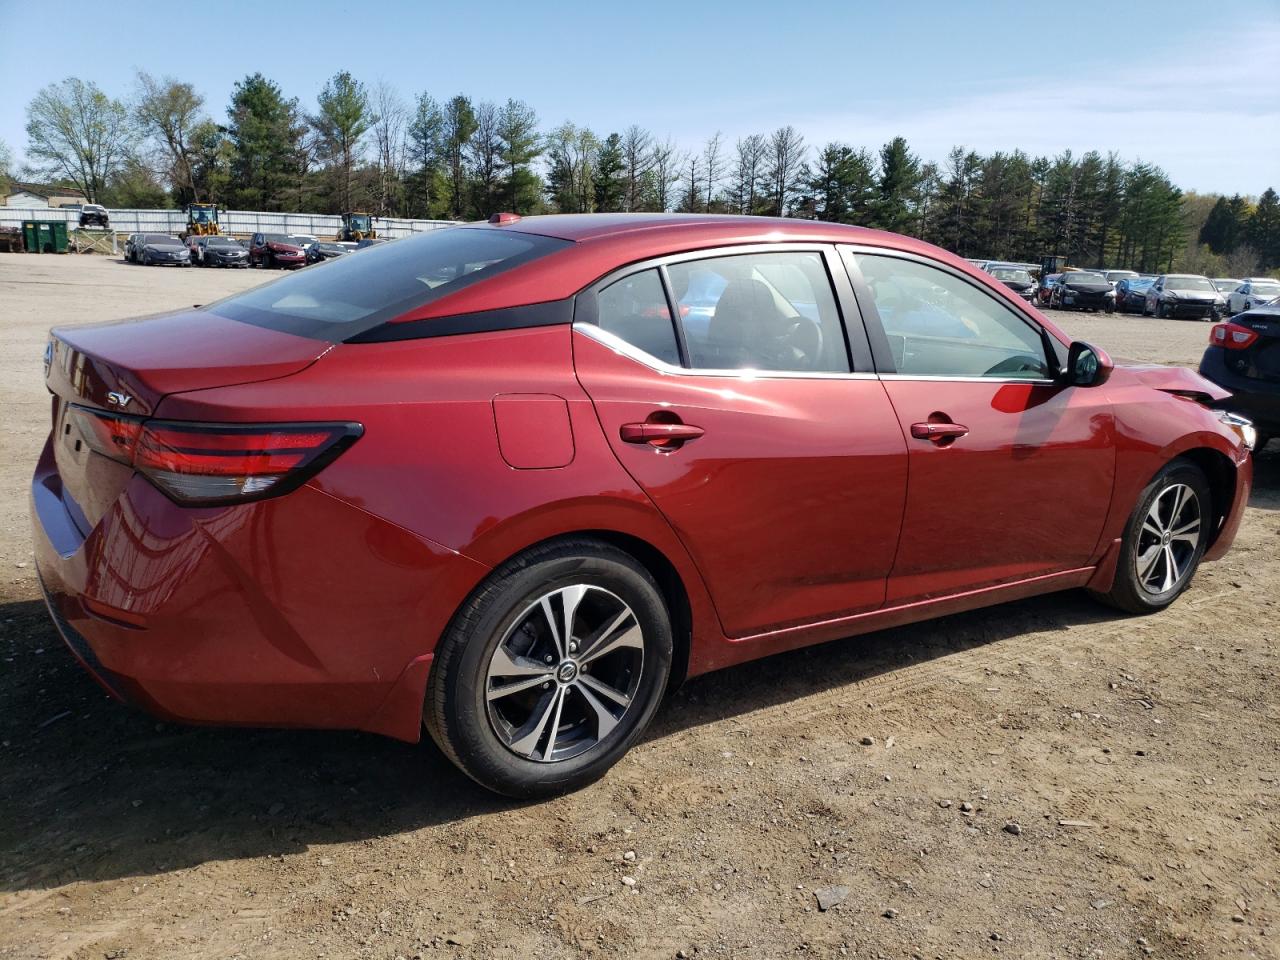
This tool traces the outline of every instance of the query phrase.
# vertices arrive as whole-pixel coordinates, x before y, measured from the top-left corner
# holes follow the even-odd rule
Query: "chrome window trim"
[[[735,369],[689,368],[668,364],[594,324],[579,321],[572,324],[573,330],[591,338],[606,347],[659,373],[675,376],[693,376],[749,379],[883,380],[937,382],[960,382],[1009,384],[1055,385],[1058,381],[1040,378],[921,375],[862,372],[841,373],[759,370],[751,368]]]
[[[662,374],[677,376],[718,377],[753,380],[762,379],[872,380],[880,379],[873,372],[816,372],[761,370],[753,368],[732,369],[690,368],[668,364],[593,323],[574,321],[572,329],[593,339],[612,350]]]

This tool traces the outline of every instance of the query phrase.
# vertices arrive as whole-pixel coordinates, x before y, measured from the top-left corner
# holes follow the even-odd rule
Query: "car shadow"
[[[415,746],[356,732],[197,728],[165,724],[109,699],[67,652],[38,600],[0,603],[5,668],[0,692],[0,892],[47,889],[69,883],[159,874],[211,861],[302,852],[315,846],[401,833],[507,810],[513,803],[491,796],[457,771],[429,741]],[[1078,591],[1049,595],[789,652],[696,678],[669,697],[645,740],[658,741],[697,727],[938,661],[995,642],[1122,618]],[[1258,456],[1251,507],[1280,510],[1280,442]]]
[[[164,724],[109,699],[67,652],[38,600],[0,604],[9,662],[0,690],[0,760],[6,773],[0,782],[0,892],[47,889],[68,883],[154,875],[218,860],[299,853],[315,846],[396,834],[508,809],[513,803],[492,796],[459,773],[429,741],[414,746],[363,733],[200,728]],[[790,652],[697,678],[670,696],[645,739],[657,741],[692,728],[866,680],[1036,630],[1054,630],[1116,617],[1078,592],[1037,598]]]

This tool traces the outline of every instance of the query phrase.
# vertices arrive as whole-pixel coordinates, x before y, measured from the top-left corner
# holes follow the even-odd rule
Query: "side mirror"
[[[1100,348],[1082,341],[1074,341],[1069,348],[1068,361],[1063,378],[1067,385],[1086,387],[1100,385],[1106,382],[1114,368],[1114,364],[1108,354]]]

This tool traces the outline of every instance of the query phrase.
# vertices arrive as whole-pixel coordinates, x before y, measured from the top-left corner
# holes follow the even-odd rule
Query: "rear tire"
[[[1214,514],[1209,484],[1202,470],[1191,461],[1179,458],[1165,465],[1144,489],[1125,527],[1113,585],[1106,593],[1090,591],[1100,601],[1134,614],[1146,614],[1165,609],[1189,586],[1207,546]]]
[[[530,798],[575,790],[601,777],[640,738],[656,711],[666,688],[673,656],[670,620],[662,595],[650,574],[631,556],[603,542],[577,538],[534,548],[496,569],[459,610],[437,648],[423,712],[424,722],[434,741],[461,770],[485,788],[512,798]]]

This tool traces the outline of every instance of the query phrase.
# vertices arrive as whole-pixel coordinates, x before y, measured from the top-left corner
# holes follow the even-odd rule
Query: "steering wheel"
[[[1042,377],[1045,373],[1043,359],[1030,355],[1015,355],[1006,358],[984,372],[983,376],[995,376],[1005,374],[1032,373]]]

